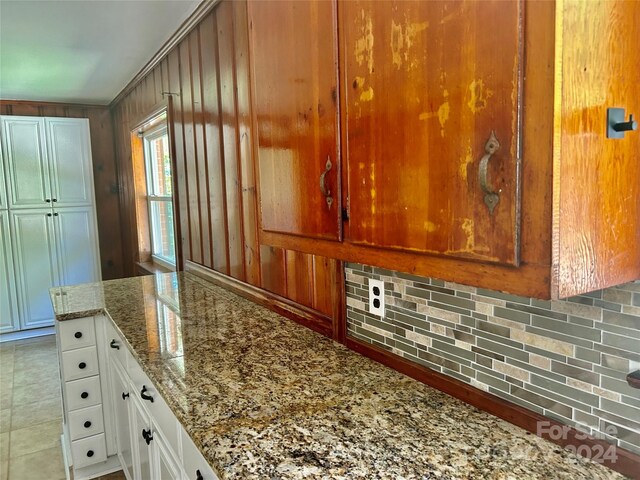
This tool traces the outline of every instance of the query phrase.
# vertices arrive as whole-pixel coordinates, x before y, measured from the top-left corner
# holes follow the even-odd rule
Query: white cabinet
[[[53,313],[48,291],[51,287],[99,281],[101,277],[96,217],[94,205],[93,180],[88,119],[71,118],[1,116],[0,120],[2,147],[2,165],[0,169],[0,210],[0,215],[10,217],[9,221],[3,218],[2,243],[2,272],[10,280],[0,283],[1,308],[0,333],[37,328],[53,325]]]
[[[10,211],[13,243],[13,256],[16,272],[16,280],[20,309],[20,325],[23,329],[34,328],[52,325],[54,316],[48,289],[58,284],[59,271],[53,235],[52,213],[50,211],[34,210]]]
[[[7,117],[0,117],[2,130],[2,147],[5,163],[9,206],[13,208],[39,208],[47,205],[47,200],[51,200],[51,193],[45,133],[45,118],[33,117],[5,116]]]
[[[10,332],[19,328],[16,293],[14,279],[15,278],[11,250],[11,239],[9,233],[9,225],[8,212],[5,210],[0,210],[0,286],[0,321],[0,333]]]
[[[97,347],[108,351],[110,371],[112,405],[118,455],[127,480],[218,480],[218,478],[194,444],[144,371],[127,349],[126,344],[109,320],[105,318],[105,342]]]
[[[111,428],[111,404],[103,393],[105,370],[108,370],[104,357],[98,354],[98,342],[102,343],[104,338],[101,328],[104,317],[89,317],[56,323],[56,334],[62,384],[64,424],[64,448],[68,453],[66,457],[73,469],[74,478],[78,480],[108,473],[118,468],[118,459],[109,448],[114,434]]]
[[[9,186],[9,208],[40,208],[49,204],[57,204],[57,206],[89,205],[93,203],[93,182],[88,123],[88,119],[66,118],[3,116],[2,120],[3,148]]]

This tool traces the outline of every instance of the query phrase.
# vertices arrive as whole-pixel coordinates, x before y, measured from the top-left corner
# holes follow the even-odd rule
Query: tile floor
[[[64,467],[60,437],[62,430],[62,414],[59,373],[55,336],[51,335],[32,339],[0,343],[0,480],[40,479],[61,480],[66,478]],[[125,479],[121,472],[101,478],[105,480]]]

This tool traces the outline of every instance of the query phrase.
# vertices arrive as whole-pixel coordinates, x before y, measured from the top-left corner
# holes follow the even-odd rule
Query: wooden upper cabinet
[[[284,233],[331,240],[341,240],[340,160],[338,154],[338,116],[336,24],[336,7],[334,2],[288,1],[248,1],[253,81],[254,118],[256,127],[261,227],[263,231]]]
[[[371,1],[342,1],[339,6],[342,75],[345,104],[343,119],[350,216],[345,235],[352,243],[432,253],[514,265],[518,264],[520,122],[519,113],[522,55],[522,3],[518,1]]]

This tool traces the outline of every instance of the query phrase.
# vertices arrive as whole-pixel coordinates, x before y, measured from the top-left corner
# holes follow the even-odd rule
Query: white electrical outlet
[[[631,361],[631,359],[629,363],[630,367],[630,372],[634,372],[635,371],[640,370],[640,362],[636,361]]]
[[[384,317],[385,313],[384,281],[378,280],[369,279],[369,312],[380,317]]]

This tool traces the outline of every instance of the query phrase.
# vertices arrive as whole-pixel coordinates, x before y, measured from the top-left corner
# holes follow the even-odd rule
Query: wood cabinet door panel
[[[261,209],[261,228],[266,231],[288,233],[323,239],[341,240],[340,162],[338,156],[337,125],[337,59],[335,41],[335,2],[249,1],[249,7],[253,71],[255,116],[257,130],[259,189]],[[324,173],[324,187],[325,195],[321,190],[321,177]]]
[[[519,105],[521,85],[522,1],[457,1],[399,2],[355,1],[340,3],[341,61],[343,70],[344,120],[350,217],[347,236],[353,243],[417,251],[510,264],[518,264],[519,186]],[[492,215],[485,202],[479,179],[479,166],[492,130],[499,143],[499,149],[489,158],[487,180],[500,197]]]

